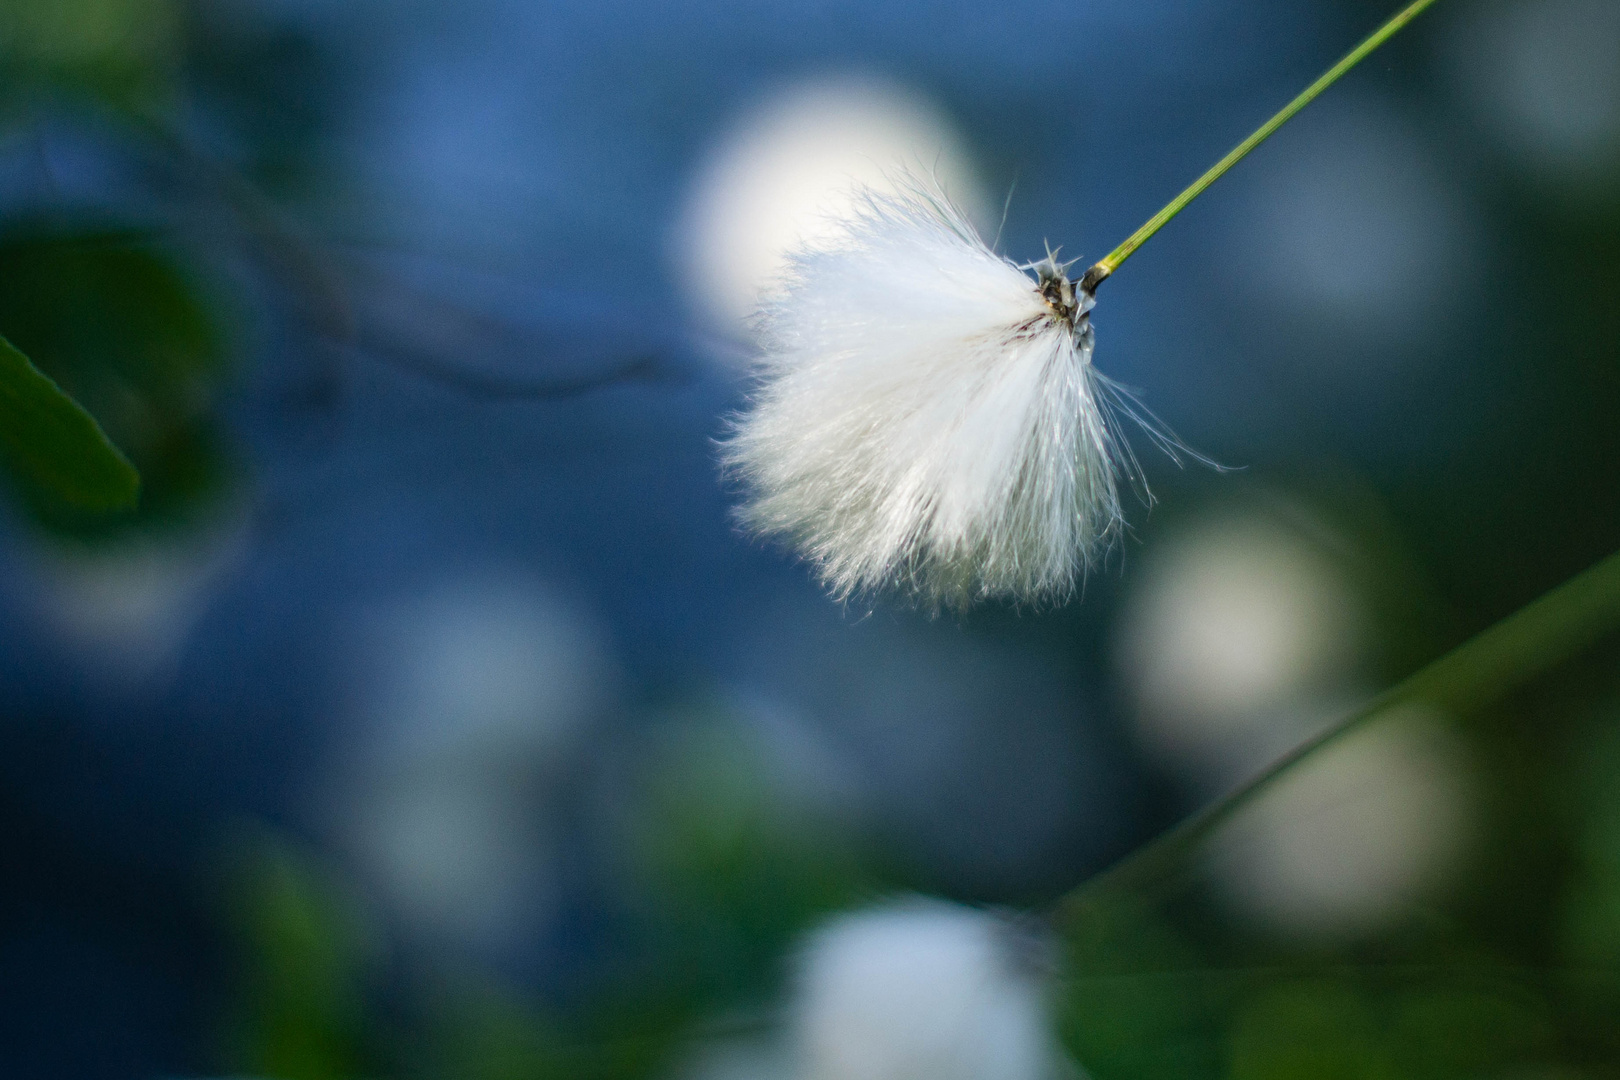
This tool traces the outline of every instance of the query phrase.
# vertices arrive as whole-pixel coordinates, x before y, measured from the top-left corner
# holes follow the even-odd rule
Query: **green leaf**
[[[21,485],[84,511],[109,512],[134,508],[140,489],[140,476],[119,450],[110,442],[94,418],[60,390],[52,380],[40,372],[25,355],[0,336],[0,465]]]

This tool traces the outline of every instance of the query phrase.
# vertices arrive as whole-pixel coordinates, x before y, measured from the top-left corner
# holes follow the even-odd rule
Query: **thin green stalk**
[[[1223,175],[1325,90],[1432,4],[1435,0],[1417,0],[1390,19],[1206,172],[1109,254],[1090,268],[1082,280],[1082,287],[1090,291],[1109,276],[1145,242]]]
[[[1467,713],[1519,687],[1620,626],[1620,553],[1616,553],[1525,606],[1379,695],[1317,737],[1288,753],[1243,787],[1191,817],[1070,893],[1060,904],[1058,915],[1072,914],[1111,889],[1128,888],[1155,880],[1184,858],[1212,832],[1301,761],[1373,719],[1401,706],[1424,705],[1452,715]]]

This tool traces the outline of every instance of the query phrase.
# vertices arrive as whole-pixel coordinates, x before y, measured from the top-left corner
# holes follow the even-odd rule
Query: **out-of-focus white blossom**
[[[1240,912],[1289,937],[1331,939],[1380,929],[1445,879],[1462,854],[1473,826],[1471,779],[1464,750],[1435,717],[1418,710],[1382,716],[1299,763],[1235,817],[1211,847],[1212,868],[1219,889]]]
[[[837,233],[837,220],[848,216],[856,205],[858,186],[892,193],[899,170],[928,168],[955,201],[977,214],[989,207],[964,144],[946,115],[923,96],[902,85],[876,78],[827,75],[789,86],[748,112],[719,142],[699,170],[674,238],[681,280],[718,330],[743,335],[764,291],[785,268],[791,251]]]
[[[1310,735],[1337,710],[1330,706],[1345,698],[1364,650],[1369,620],[1361,597],[1325,546],[1265,516],[1232,514],[1197,523],[1149,548],[1137,566],[1133,586],[1119,626],[1118,651],[1123,679],[1134,700],[1137,731],[1145,746],[1203,788],[1224,787],[1253,772]]]
[[[1620,169],[1620,7],[1611,0],[1485,0],[1464,6],[1449,49],[1452,73],[1484,126],[1520,158],[1533,174],[1607,196],[1610,181]]]
[[[732,1040],[699,1045],[690,1057],[674,1070],[672,1080],[795,1080],[791,1060],[776,1040],[754,1038]]]
[[[366,880],[413,932],[493,953],[505,949],[547,917],[554,894],[550,788],[570,741],[613,694],[614,670],[600,635],[589,619],[526,576],[491,572],[448,579],[416,596],[400,599],[369,613],[358,647],[358,732],[330,783],[334,803],[322,809]]]
[[[798,1080],[1046,1080],[1066,1074],[1064,1060],[1050,1033],[1041,980],[1030,955],[1033,943],[1020,943],[1016,930],[992,914],[944,902],[915,899],[839,916],[813,934],[804,951],[790,1017]]]
[[[105,549],[67,544],[41,543],[21,553],[34,572],[33,600],[49,625],[84,656],[84,674],[97,681],[134,682],[165,677],[177,661],[197,620],[204,614],[214,591],[248,549],[251,537],[245,519],[233,515],[198,533],[170,538],[135,537]]]

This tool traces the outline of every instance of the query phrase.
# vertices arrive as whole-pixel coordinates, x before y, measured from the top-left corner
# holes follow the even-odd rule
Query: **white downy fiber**
[[[1105,547],[1121,523],[1115,471],[1134,475],[1134,461],[1104,423],[1110,405],[1131,408],[1092,366],[1091,296],[1074,288],[1052,258],[1024,269],[989,250],[962,213],[930,185],[912,181],[893,195],[864,192],[857,212],[834,237],[799,251],[759,317],[762,347],[757,391],[722,450],[727,466],[750,490],[740,518],[755,534],[788,540],[816,567],[825,585],[839,600],[892,587],[935,609],[995,598],[1055,603],[1069,597],[1092,554]]]

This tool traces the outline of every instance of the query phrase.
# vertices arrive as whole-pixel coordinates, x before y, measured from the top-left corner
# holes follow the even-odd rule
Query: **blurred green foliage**
[[[34,520],[53,532],[85,539],[117,536],[131,527],[190,523],[225,489],[229,473],[211,410],[215,388],[227,369],[223,332],[195,282],[170,255],[136,231],[32,222],[15,222],[0,235],[0,329],[54,381],[99,420],[108,437],[126,453],[144,480],[140,511],[111,518],[80,500],[64,500],[35,484],[20,487],[21,500]]]
[[[1133,1078],[1259,1080],[1383,1079],[1448,1080],[1509,1075],[1560,1060],[1560,1020],[1573,1027],[1570,1017],[1555,1017],[1547,973],[1508,965],[1474,949],[1421,937],[1408,945],[1406,956],[1386,942],[1379,948],[1301,949],[1232,936],[1230,928],[1195,914],[1185,895],[1156,906],[1139,894],[1102,897],[1065,931],[1067,953],[1059,1016],[1067,1043],[1095,1080]],[[1182,876],[1181,885],[1196,895],[1192,877]]]
[[[668,1069],[698,1017],[696,998],[660,992],[655,986],[597,1003],[583,1015],[559,1017],[510,987],[492,981],[450,980],[455,989],[433,996],[425,1038],[417,1040],[403,1072],[429,1080],[452,1077],[462,1080],[629,1080],[660,1075]]]
[[[782,789],[786,786],[740,722],[701,716],[673,724],[659,743],[651,767],[639,783],[643,801],[631,850],[637,853],[642,884],[663,937],[676,950],[671,969],[693,990],[710,999],[761,994],[773,984],[796,937],[821,917],[875,894],[879,885],[846,831]]]
[[[1099,1080],[1115,1077],[1195,1077],[1219,1075],[1221,1026],[1244,977],[1213,971],[1197,945],[1142,897],[1109,893],[1084,906],[1064,925],[1062,978],[1058,1012],[1059,1029],[1074,1056]]]
[[[28,516],[51,533],[82,540],[114,540],[134,529],[193,525],[206,516],[232,480],[211,408],[228,360],[219,295],[206,288],[181,253],[100,210],[91,224],[69,205],[0,222],[0,332],[95,419],[142,475],[139,511],[115,515],[104,513],[118,499],[91,496],[82,476],[76,488],[55,491],[44,472],[12,462],[13,488]],[[207,183],[217,179],[202,156],[186,157],[168,118],[184,87],[241,168],[258,179],[280,185],[297,182],[311,171],[307,149],[323,118],[310,87],[321,81],[318,59],[297,34],[219,11],[218,5],[167,0],[6,0],[0,3],[0,134],[23,131],[53,115],[112,117],[117,138]]]
[[[316,862],[290,843],[255,831],[236,844],[229,855],[227,889],[230,923],[238,946],[239,986],[227,1019],[226,1056],[232,1068],[246,1074],[293,1080],[334,1080],[366,1074],[368,936],[357,905]]]
[[[1247,1002],[1232,1029],[1228,1075],[1234,1080],[1290,1080],[1310,1076],[1322,1080],[1391,1080],[1399,1074],[1379,1036],[1379,1026],[1367,1005],[1348,986],[1330,981],[1291,982],[1267,989]]]
[[[46,88],[84,93],[117,107],[144,108],[161,101],[170,94],[180,58],[182,23],[180,7],[171,0],[9,0],[0,6],[0,101],[10,100],[14,104]]]
[[[1606,723],[1580,770],[1584,773],[1581,793],[1585,819],[1576,841],[1577,874],[1572,884],[1565,911],[1564,938],[1571,960],[1620,968],[1620,723]]]

